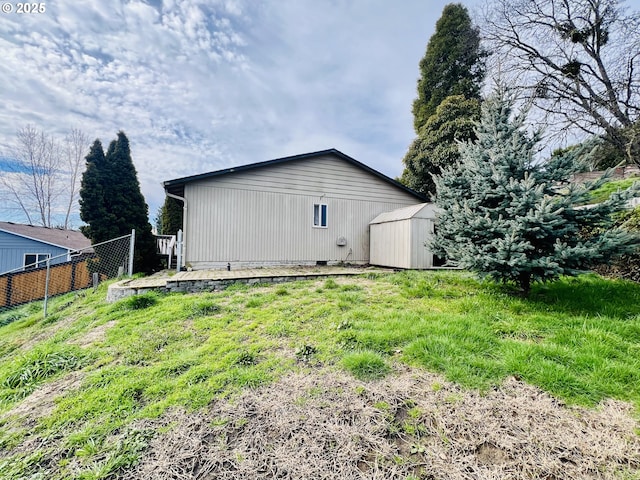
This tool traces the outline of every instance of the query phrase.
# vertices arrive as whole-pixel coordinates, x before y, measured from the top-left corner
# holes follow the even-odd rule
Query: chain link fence
[[[44,259],[37,259],[37,263],[7,272],[0,275],[0,314],[21,305],[31,302],[42,300],[42,307],[46,316],[48,299],[54,296],[94,286],[102,281],[127,274],[132,275],[135,237],[135,230],[131,234],[116,238],[72,253]]]

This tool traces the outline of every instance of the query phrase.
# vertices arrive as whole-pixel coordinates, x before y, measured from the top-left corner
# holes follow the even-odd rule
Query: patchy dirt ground
[[[243,394],[235,400],[215,403],[206,412],[190,413],[179,411],[166,415],[156,427],[165,426],[168,432],[155,437],[140,464],[120,477],[130,479],[426,479],[585,479],[640,478],[640,433],[630,405],[611,400],[595,409],[567,407],[540,390],[513,379],[508,380],[501,388],[484,394],[463,390],[435,375],[405,369],[378,382],[360,382],[347,375],[328,371],[291,375],[270,386]]]
[[[82,379],[84,375],[80,372],[71,372],[65,376],[39,387],[12,409],[3,414],[0,419],[13,418],[21,423],[24,427],[34,427],[39,419],[49,415],[55,407],[55,400],[61,395],[80,386]]]
[[[78,338],[74,340],[70,341],[70,343],[75,344],[83,348],[87,348],[95,343],[103,341],[105,337],[107,330],[114,326],[116,322],[112,320],[94,328]]]

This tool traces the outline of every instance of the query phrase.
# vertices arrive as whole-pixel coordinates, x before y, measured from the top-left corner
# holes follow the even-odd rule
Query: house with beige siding
[[[195,269],[281,265],[306,265],[347,263],[368,264],[370,257],[369,223],[381,213],[426,202],[423,196],[375,170],[335,149],[292,156],[166,181],[163,185],[168,196],[180,199],[184,206],[184,264]]]

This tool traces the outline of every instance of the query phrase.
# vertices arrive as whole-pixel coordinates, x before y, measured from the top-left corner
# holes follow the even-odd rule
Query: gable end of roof
[[[286,157],[234,167],[216,171],[174,179],[163,182],[163,187],[167,193],[182,197],[184,194],[184,185],[191,182],[212,178],[232,173],[256,169],[272,165],[307,159],[315,158],[329,155],[333,155],[374,175],[384,181],[414,196],[422,202],[429,201],[425,196],[368,166],[343,153],[333,148],[325,150]]]

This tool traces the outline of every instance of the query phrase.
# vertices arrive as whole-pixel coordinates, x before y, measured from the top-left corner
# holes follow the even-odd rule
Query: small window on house
[[[24,268],[29,269],[38,268],[46,266],[46,261],[49,257],[49,254],[25,254],[24,259]]]
[[[327,227],[327,204],[314,204],[313,211],[313,227]]]

